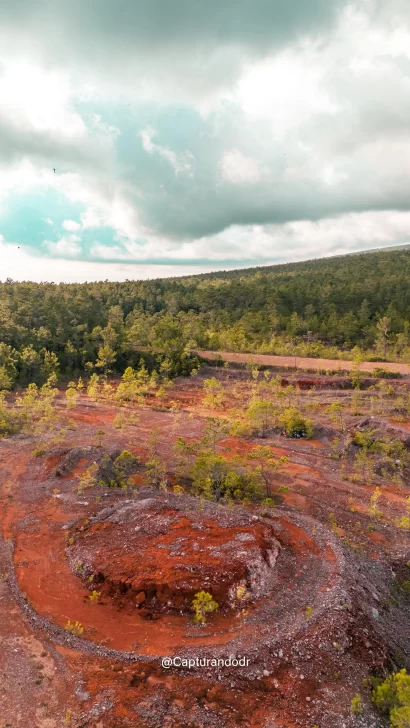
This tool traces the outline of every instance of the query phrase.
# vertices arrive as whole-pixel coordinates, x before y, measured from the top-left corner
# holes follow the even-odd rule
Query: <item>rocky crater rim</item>
[[[103,510],[88,522],[77,524],[68,553],[73,570],[90,586],[113,600],[130,601],[141,611],[148,610],[150,614],[177,611],[183,613],[191,611],[193,596],[201,590],[212,594],[222,610],[239,609],[244,603],[248,605],[271,592],[274,583],[276,562],[280,552],[280,546],[272,526],[248,513],[232,511],[224,506],[207,505],[202,511],[178,506],[177,500],[149,498],[142,500],[118,504]]]

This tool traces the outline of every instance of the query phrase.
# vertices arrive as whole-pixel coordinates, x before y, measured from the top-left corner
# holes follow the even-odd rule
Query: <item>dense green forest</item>
[[[68,377],[90,372],[123,371],[127,365],[135,366],[143,356],[149,368],[168,367],[171,374],[186,373],[197,363],[187,352],[197,347],[210,349],[310,356],[349,357],[353,354],[369,358],[410,360],[410,249],[396,249],[281,265],[171,279],[73,284],[15,282],[9,279],[0,285],[0,389],[7,389],[17,383],[44,382],[52,371]]]

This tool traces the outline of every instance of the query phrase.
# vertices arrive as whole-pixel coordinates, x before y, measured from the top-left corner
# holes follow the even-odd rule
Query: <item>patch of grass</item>
[[[354,697],[351,702],[351,712],[354,714],[358,714],[362,713],[363,709],[361,696],[358,692]]]
[[[64,629],[73,635],[78,637],[82,635],[84,631],[82,624],[78,621],[73,622],[69,619],[66,624]]]
[[[39,446],[33,450],[32,455],[34,457],[39,457],[43,456],[46,452],[45,448],[40,446]]]
[[[102,593],[96,590],[93,590],[91,594],[88,597],[88,598],[91,603],[98,601]]]

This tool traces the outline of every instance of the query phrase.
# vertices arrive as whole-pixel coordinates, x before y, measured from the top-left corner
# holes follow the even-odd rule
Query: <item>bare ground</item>
[[[353,462],[330,459],[333,426],[325,412],[327,402],[351,396],[342,388],[328,392],[329,380],[322,378],[322,387],[300,396],[318,403],[313,415],[319,439],[293,441],[273,432],[262,441],[276,456],[285,455],[290,459],[271,484],[275,507],[202,505],[193,496],[159,492],[146,486],[143,469],[134,476],[135,492],[97,488],[78,493],[78,476],[96,458],[95,431],[102,427],[106,433],[101,450],[126,447],[144,460],[151,431],[157,426],[161,451],[172,469],[172,445],[178,435],[194,440],[201,436],[207,411],[202,402],[202,378],[180,380],[170,396],[177,410],[143,408],[137,425],[125,431],[113,429],[114,405],[90,402],[86,396],[70,414],[78,429],[66,432],[64,442],[56,445],[47,435],[45,456],[33,457],[35,439],[25,435],[0,441],[1,484],[0,597],[1,671],[0,726],[54,728],[65,726],[102,728],[248,726],[252,728],[318,728],[383,727],[383,719],[375,713],[362,681],[392,660],[410,667],[409,602],[395,591],[397,579],[406,580],[410,549],[409,532],[396,527],[396,520],[406,513],[409,488],[376,477],[372,482],[348,478]],[[191,563],[198,566],[195,585],[218,589],[222,599],[247,560],[257,570],[260,587],[245,604],[219,610],[204,627],[194,626],[184,600],[172,600],[193,588],[180,576]],[[249,667],[161,668],[162,656],[210,658],[247,655]],[[261,439],[228,437],[218,447],[229,455],[249,453]],[[228,392],[239,386],[243,397],[250,386],[240,372],[212,372],[223,379]],[[408,420],[398,422],[381,412],[377,418],[408,436]],[[377,484],[382,490],[377,520],[369,512],[370,498]],[[351,715],[350,701],[361,691],[365,709],[360,716]],[[77,637],[66,630],[68,620],[81,623],[84,632]],[[279,547],[275,559],[266,559],[267,538]],[[86,580],[103,571],[107,589]],[[140,566],[144,571],[146,604],[141,600]],[[94,603],[89,598],[93,587],[102,592]],[[348,429],[364,418],[348,417]],[[149,603],[147,576],[153,590]],[[157,596],[167,597],[155,608]],[[406,382],[394,385],[404,391]]]

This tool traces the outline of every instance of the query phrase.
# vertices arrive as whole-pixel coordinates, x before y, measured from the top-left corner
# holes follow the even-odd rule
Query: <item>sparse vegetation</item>
[[[70,618],[65,625],[65,630],[78,637],[82,636],[84,629],[82,625],[79,621],[71,622]]]
[[[358,692],[353,698],[351,702],[351,712],[354,714],[358,714],[362,713],[363,709],[361,696]]]
[[[194,613],[194,617],[193,619],[195,624],[205,624],[208,615],[218,610],[219,606],[210,593],[205,591],[201,591],[195,594],[192,604],[192,606]]]
[[[88,597],[88,598],[91,603],[95,603],[96,602],[100,599],[101,594],[102,593],[96,590],[93,590],[91,594]]]
[[[162,310],[147,313],[130,309],[125,318],[117,309],[116,325],[103,321],[89,346],[83,382],[76,377],[84,369],[75,345],[69,354],[78,364],[60,366],[66,377],[57,398],[53,375],[12,393],[13,377],[3,379],[8,388],[0,396],[0,430],[8,437],[21,431],[24,436],[1,444],[5,451],[14,444],[32,455],[33,482],[22,483],[21,475],[6,484],[4,500],[13,519],[19,512],[18,492],[40,500],[51,535],[65,544],[68,561],[79,584],[81,605],[96,625],[86,627],[87,639],[98,641],[102,650],[116,646],[117,627],[110,632],[113,605],[119,612],[125,608],[144,635],[157,632],[167,631],[172,625],[193,618],[195,625],[205,625],[219,609],[214,632],[247,630],[258,630],[257,604],[271,597],[262,590],[270,583],[270,569],[283,590],[271,600],[272,630],[295,607],[298,621],[303,623],[307,647],[315,626],[322,629],[323,594],[331,603],[333,590],[322,586],[321,572],[329,572],[326,583],[332,586],[332,573],[343,581],[344,571],[333,565],[333,551],[352,555],[346,560],[359,584],[368,582],[381,604],[366,603],[367,589],[357,597],[371,624],[379,618],[383,648],[389,645],[381,630],[393,612],[409,607],[410,575],[403,564],[392,564],[398,578],[385,598],[380,569],[380,591],[367,571],[356,573],[354,550],[363,561],[381,559],[385,565],[396,561],[395,538],[404,554],[410,530],[410,459],[407,430],[410,402],[406,380],[377,380],[360,370],[362,355],[356,351],[356,369],[351,375],[263,370],[252,361],[242,368],[191,369],[192,355],[180,351],[181,342],[204,315],[199,311],[166,317]],[[136,548],[133,538],[142,531],[149,559],[151,543],[158,543],[160,568],[168,561],[197,585],[175,596],[165,572],[166,589],[155,583],[134,591],[134,581],[116,573],[108,584],[105,569],[117,545],[127,559],[140,558],[144,550]],[[343,634],[346,620],[355,628],[356,603],[347,589],[337,608],[341,617],[328,644],[332,667],[321,679],[329,692],[347,689],[352,656]],[[226,326],[236,346],[244,350],[253,339],[268,349],[275,340],[275,354],[287,345],[286,317],[281,319],[282,333],[255,331],[250,314],[242,328],[226,314]],[[381,692],[382,681],[373,687],[373,699],[393,728],[407,726],[406,681]],[[102,548],[104,570],[99,571],[80,548],[102,537],[117,519],[120,537]],[[216,581],[229,577],[229,548],[238,556],[249,553],[250,568],[237,572],[224,591]],[[359,723],[368,701],[365,695],[342,692],[353,715],[348,720]],[[396,344],[393,315],[389,326],[376,345],[389,356]],[[267,660],[260,672],[260,684],[269,705],[273,676]],[[81,637],[85,631],[81,622],[67,620],[66,632]],[[213,533],[214,514],[221,514],[225,541]],[[177,513],[176,527],[168,539],[167,518],[174,507]],[[214,319],[212,334],[217,346],[222,340],[222,329]],[[184,366],[184,373],[198,372],[193,380],[173,381]],[[294,333],[295,347],[315,344]],[[155,328],[159,352],[140,342],[153,340]],[[210,577],[201,571],[206,559],[213,565]],[[291,319],[297,332],[305,313]],[[127,531],[133,507],[139,515]],[[311,665],[317,666],[314,649],[309,650]],[[140,503],[146,501],[146,518],[141,516]],[[297,566],[295,599],[292,567]],[[146,682],[137,675],[143,696]],[[375,329],[381,311],[372,317]],[[69,493],[73,486],[84,498]],[[27,554],[16,553],[23,565]],[[213,628],[205,633],[211,644]],[[198,522],[188,526],[193,513]],[[305,556],[312,560],[305,571]],[[220,571],[212,562],[221,559]],[[137,653],[141,643],[129,647]],[[352,657],[360,663],[360,651]]]
[[[99,484],[104,487],[122,488],[126,489],[131,486],[130,476],[135,472],[138,467],[139,460],[128,451],[124,450],[116,457],[112,457],[106,453],[103,456],[96,472],[96,478]]]
[[[297,438],[312,438],[314,430],[312,422],[301,415],[301,413],[294,407],[287,407],[279,417],[279,421],[285,432],[288,437]]]
[[[388,716],[391,728],[405,728],[410,725],[410,677],[404,668],[398,672],[388,675],[383,681],[374,679],[373,683],[372,698],[375,705],[381,712]]]

